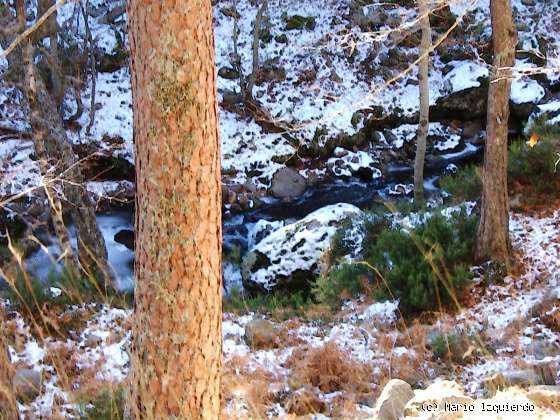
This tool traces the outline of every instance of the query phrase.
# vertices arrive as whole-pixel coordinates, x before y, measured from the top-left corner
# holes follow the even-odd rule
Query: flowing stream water
[[[223,213],[224,249],[230,249],[236,245],[243,252],[247,250],[249,243],[249,234],[256,221],[263,219],[269,221],[282,221],[286,224],[294,222],[314,211],[328,205],[343,202],[365,209],[389,199],[398,184],[408,184],[412,182],[412,167],[403,165],[389,165],[386,169],[386,174],[383,181],[377,180],[366,182],[341,180],[311,188],[302,196],[289,202],[269,197],[265,198],[261,207],[238,214]],[[131,291],[133,287],[133,268],[134,254],[132,249],[134,224],[134,212],[121,210],[108,214],[98,215],[97,220],[106,242],[110,264],[117,275],[117,287],[123,291]],[[28,270],[41,280],[46,280],[51,272],[61,268],[56,262],[58,251],[56,239],[51,237],[46,241],[49,245],[42,247],[27,258]],[[425,188],[427,195],[437,195],[441,193],[436,183],[445,168],[449,163],[460,164],[479,158],[480,154],[477,148],[467,147],[463,152],[444,155],[441,164],[426,171]],[[224,274],[224,284],[226,288],[230,282],[231,270],[225,269]],[[74,226],[70,224],[69,231],[74,246],[76,246],[76,238]]]

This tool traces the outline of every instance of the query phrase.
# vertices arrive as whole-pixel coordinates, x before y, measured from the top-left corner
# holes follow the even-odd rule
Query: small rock
[[[43,383],[43,376],[41,372],[31,369],[20,368],[16,370],[13,380],[14,393],[15,393],[17,399],[23,402],[31,402],[40,395]]]
[[[128,249],[133,250],[135,249],[135,238],[134,231],[128,229],[124,229],[117,232],[114,236],[115,243],[116,242],[125,245]]]
[[[294,169],[285,167],[278,170],[273,176],[271,183],[271,193],[277,198],[292,198],[300,196],[306,191],[306,179]]]
[[[245,341],[250,347],[255,349],[264,348],[271,348],[275,346],[277,334],[275,327],[270,321],[263,319],[256,319],[258,320],[253,320],[247,323],[245,327]]]
[[[236,69],[229,67],[223,67],[218,70],[218,76],[222,78],[230,80],[234,80],[239,78],[239,73]]]
[[[399,379],[391,379],[385,386],[375,405],[375,412],[379,420],[397,420],[402,417],[406,405],[414,396],[414,392],[409,384]]]
[[[293,15],[287,19],[286,26],[287,30],[305,29],[312,30],[315,28],[316,23],[314,17],[308,17],[297,15]]]
[[[101,344],[102,340],[99,336],[90,333],[86,336],[85,341],[84,343],[86,347],[88,347],[92,348],[97,347]]]

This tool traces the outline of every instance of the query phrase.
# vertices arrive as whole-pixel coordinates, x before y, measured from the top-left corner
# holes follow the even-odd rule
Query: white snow
[[[532,103],[538,103],[545,95],[545,91],[543,87],[536,81],[532,79],[524,78],[516,79],[512,82],[511,87],[511,93],[510,95],[511,101],[517,104]]]
[[[480,87],[481,84],[479,79],[488,77],[489,72],[487,67],[478,63],[469,61],[453,61],[448,64],[453,66],[453,69],[443,77],[444,88],[449,94],[476,87]]]
[[[326,164],[333,174],[340,177],[351,177],[357,175],[359,171],[365,169],[371,171],[372,175],[372,179],[380,178],[382,175],[381,171],[375,167],[377,160],[372,157],[368,152],[362,151],[352,152],[339,147],[337,147],[333,153],[335,157],[329,158]]]
[[[266,256],[271,263],[268,267],[260,268],[250,275],[250,281],[258,284],[269,291],[276,286],[280,277],[289,275],[297,270],[310,270],[315,265],[322,254],[329,247],[331,239],[337,230],[336,223],[348,217],[358,217],[362,211],[350,204],[340,203],[327,206],[313,212],[296,223],[285,226],[275,231],[258,243],[251,251],[260,253]]]

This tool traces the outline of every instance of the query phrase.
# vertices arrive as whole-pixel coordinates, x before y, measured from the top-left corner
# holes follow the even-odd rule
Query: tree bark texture
[[[507,179],[509,102],[511,83],[511,69],[515,62],[516,32],[513,20],[510,0],[490,0],[491,10],[492,33],[494,56],[490,79],[487,114],[487,137],[486,141],[483,174],[483,186],[481,210],[481,217],[477,233],[477,240],[476,259],[481,260],[490,259],[504,263],[509,267],[511,263],[511,245],[509,237],[509,211]]]
[[[218,132],[212,13],[210,0],[187,0],[171,2],[155,2],[144,0],[130,0],[128,4],[131,53],[137,184],[135,288],[135,304],[127,417],[138,419],[217,419],[220,414],[221,327],[221,211],[220,154]]]

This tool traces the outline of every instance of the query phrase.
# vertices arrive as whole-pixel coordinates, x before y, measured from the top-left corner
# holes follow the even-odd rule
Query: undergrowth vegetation
[[[457,203],[479,199],[481,195],[482,189],[482,180],[481,176],[482,172],[481,168],[475,165],[469,165],[464,168],[459,170],[455,173],[442,177],[439,182],[441,188],[448,193],[451,194],[451,203]]]
[[[84,420],[120,420],[124,418],[124,392],[122,386],[115,389],[107,389],[103,390],[96,395],[90,398],[83,397],[82,400],[78,402],[81,408],[82,415],[79,417]]]
[[[310,296],[306,296],[301,292],[294,292],[290,293],[283,291],[272,292],[268,294],[244,295],[237,289],[232,289],[228,297],[223,300],[223,311],[238,314],[246,314],[252,312],[269,315],[272,319],[281,320],[297,317],[313,317],[314,314],[321,318],[323,312],[321,308],[317,308]]]
[[[557,186],[555,182],[550,182],[553,177],[558,177],[560,164],[560,126],[556,124],[548,124],[549,119],[546,113],[533,121],[528,130],[531,139],[515,139],[509,147],[508,158],[508,179],[510,188],[516,184],[529,186],[538,193],[554,193]],[[468,200],[476,200],[480,198],[482,191],[482,168],[475,165],[468,165],[455,173],[442,177],[439,182],[440,187],[445,191],[451,194],[451,202],[458,203]]]
[[[457,304],[461,293],[472,277],[470,270],[474,257],[474,242],[477,219],[463,209],[448,218],[439,214],[434,214],[423,223],[409,231],[384,219],[376,219],[366,225],[366,234],[363,244],[363,261],[344,262],[334,266],[317,280],[313,289],[313,293],[318,302],[332,306],[337,306],[345,299],[354,297],[359,294],[365,294],[378,299],[398,299],[401,312],[407,316],[431,310],[437,310]]]
[[[104,303],[116,307],[130,308],[132,304],[132,296],[112,290],[105,290],[97,280],[74,273],[63,268],[57,271],[51,270],[46,279],[42,280],[20,270],[13,279],[9,279],[4,289],[0,291],[0,297],[8,299],[12,307],[20,312],[25,316],[41,324],[46,308],[63,308],[69,305],[77,305],[91,303]]]

